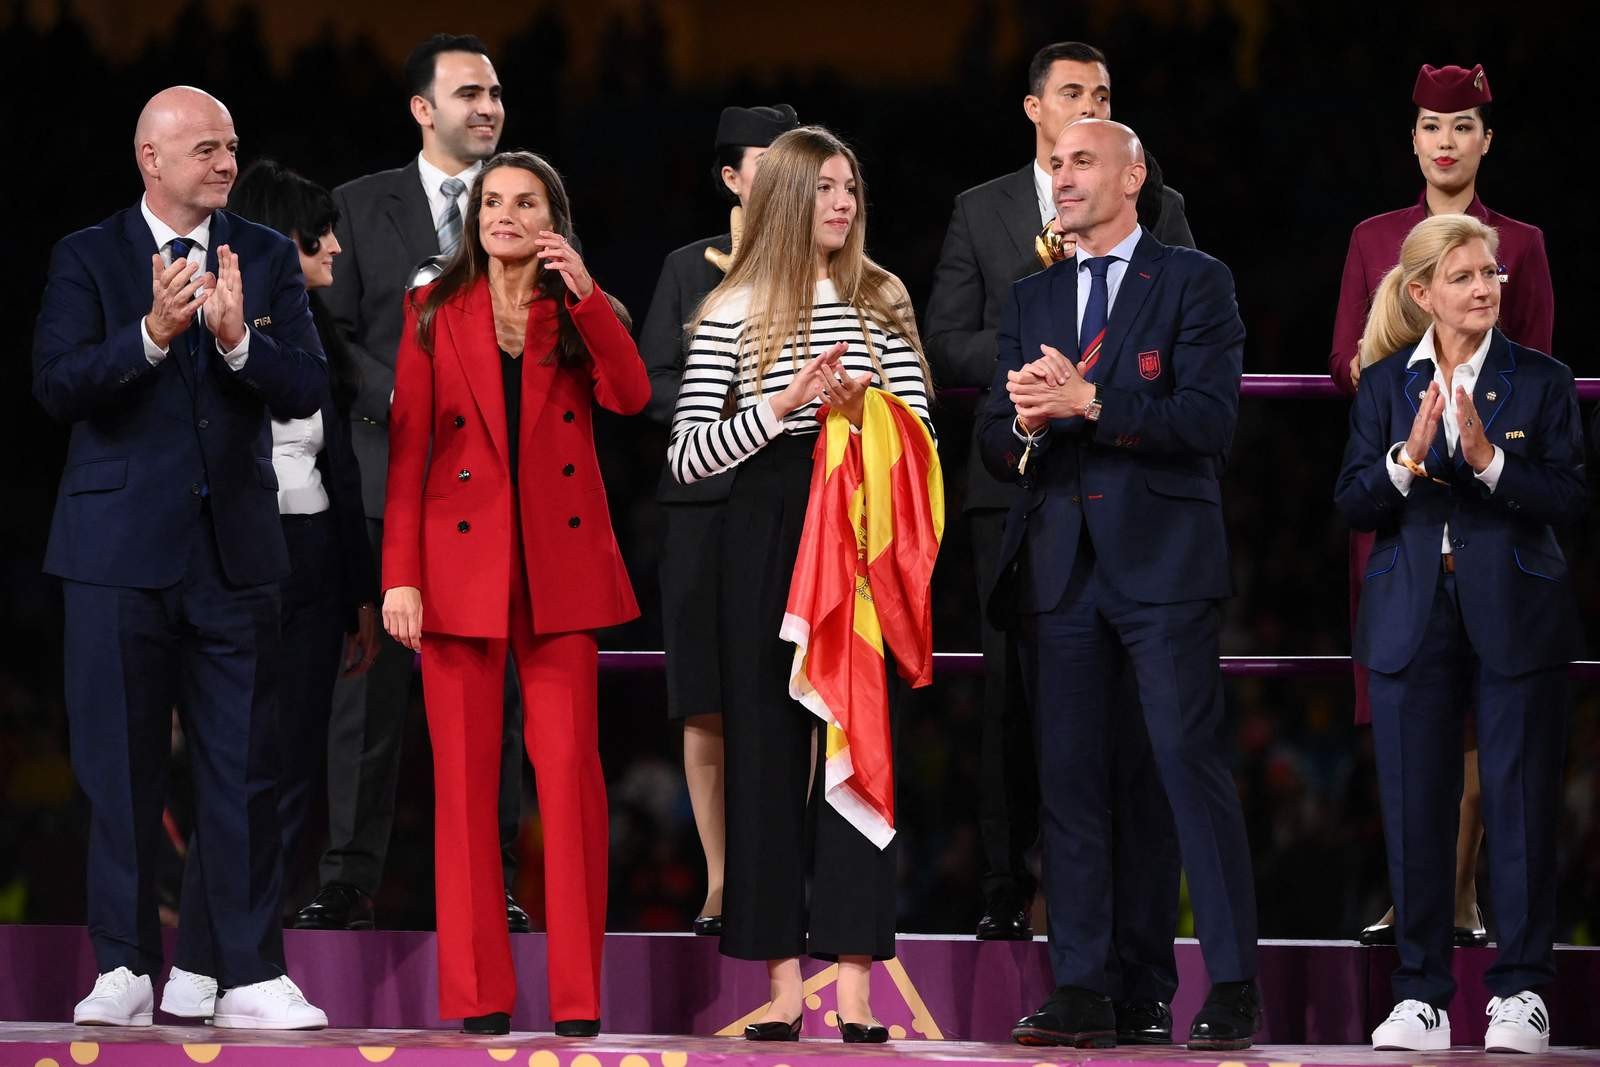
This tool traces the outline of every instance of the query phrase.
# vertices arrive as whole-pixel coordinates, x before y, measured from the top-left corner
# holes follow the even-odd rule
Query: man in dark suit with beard
[[[1014,282],[1047,266],[1035,249],[1041,230],[1055,218],[1049,160],[1057,136],[1073,120],[1110,116],[1110,78],[1104,54],[1088,44],[1064,41],[1043,47],[1030,63],[1024,111],[1036,129],[1034,159],[1016,171],[958,195],[928,303],[923,335],[938,384],[979,388],[978,411],[985,405],[996,361],[996,330]],[[1127,713],[1115,748],[1119,837],[1115,885],[1120,889],[1109,969],[1115,977],[1119,1041],[1166,1044],[1172,1035],[1169,1003],[1178,982],[1171,940],[1177,921],[1179,868],[1173,827],[1158,785],[1141,716]],[[985,710],[980,745],[979,818],[985,910],[977,928],[978,939],[1024,939],[1033,935],[1027,915],[1035,888],[1024,858],[1038,835],[1038,795],[1030,718],[1018,681],[1014,640],[981,617],[979,624],[985,671]],[[1005,513],[1017,496],[1017,489],[992,477],[981,463],[975,439],[969,460],[964,512],[969,518],[979,590],[993,583]],[[1136,202],[1141,223],[1163,244],[1194,247],[1181,194],[1162,184],[1158,167],[1146,153],[1147,177]],[[1126,708],[1137,710],[1131,679],[1121,681]],[[1071,241],[1055,246],[1057,255],[1072,255]]]
[[[405,166],[357,178],[332,193],[340,215],[335,233],[344,251],[326,301],[361,373],[360,389],[352,405],[352,439],[361,470],[363,503],[373,552],[381,567],[382,521],[388,460],[388,416],[394,388],[394,362],[403,320],[402,298],[424,261],[452,254],[461,241],[467,194],[484,161],[494,153],[505,121],[501,87],[483,42],[476,37],[437,34],[415,48],[405,64],[411,113],[421,132],[422,152]],[[373,924],[372,899],[381,881],[391,829],[411,674],[412,654],[383,634],[377,661],[364,677],[341,680],[336,689],[329,734],[329,847],[320,864],[321,891],[296,917],[296,927],[317,929],[368,928]],[[502,842],[510,872],[521,803],[521,705],[508,693],[500,807]],[[508,921],[515,932],[529,929],[528,916],[507,894]]]

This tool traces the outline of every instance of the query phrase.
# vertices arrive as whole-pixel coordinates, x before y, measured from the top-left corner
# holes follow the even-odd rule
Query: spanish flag
[[[852,433],[847,417],[835,411],[818,415],[826,420],[816,448],[806,516],[780,637],[796,645],[789,693],[826,723],[825,799],[881,850],[895,833],[892,751],[884,649],[891,651],[901,676],[916,688],[932,681],[931,580],[944,525],[944,498],[941,469],[932,436],[921,420],[894,394],[875,388],[867,391],[861,433]]]

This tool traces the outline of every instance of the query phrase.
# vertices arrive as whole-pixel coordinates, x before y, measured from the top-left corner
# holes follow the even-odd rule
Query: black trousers
[[[1113,658],[1114,676],[1108,685],[1117,708],[1106,758],[1111,771],[1111,830],[1110,941],[1103,978],[1093,987],[1119,1000],[1171,1000],[1179,984],[1173,942],[1178,919],[1181,869],[1176,829],[1155,762],[1134,676],[1123,654]],[[999,508],[968,512],[979,587],[981,645],[984,658],[984,715],[981,726],[978,789],[978,825],[984,867],[981,885],[988,905],[1026,904],[1036,889],[1024,858],[1039,834],[1040,785],[1037,743],[1015,633],[994,628],[982,607],[998,566],[1006,512]]]
[[[1554,979],[1553,940],[1556,924],[1556,847],[1565,746],[1568,684],[1564,666],[1511,677],[1498,674],[1480,661],[1463,626],[1454,575],[1440,575],[1426,634],[1412,662],[1398,674],[1370,673],[1374,736],[1390,881],[1395,898],[1398,965],[1391,982],[1396,1000],[1415,999],[1446,1008],[1457,989],[1451,966],[1455,857],[1462,779],[1463,709],[1476,708],[1483,813],[1499,952],[1484,981],[1494,995],[1505,996],[1546,985]]]
[[[185,573],[178,584],[158,591],[64,582],[66,691],[73,770],[90,803],[90,840],[87,869],[89,933],[100,973],[125,966],[138,975],[160,972],[162,951],[155,887],[173,708],[192,748],[196,830],[190,863],[203,873],[204,911],[183,916],[180,939],[198,931],[210,939],[215,978],[225,987],[264,982],[285,973],[279,909],[281,870],[276,788],[280,759],[275,718],[280,664],[278,583],[246,587],[231,586],[223,571],[208,513],[203,512]]]
[[[380,886],[394,820],[396,791],[412,681],[413,653],[380,631],[380,650],[374,665],[364,676],[337,680],[328,737],[329,844],[320,861],[320,882],[325,885],[339,881],[375,896]],[[523,791],[522,706],[513,671],[508,662],[499,803],[500,836],[507,887],[514,880]],[[367,525],[375,563],[381,575],[382,521],[368,518]]]
[[[815,436],[782,435],[739,466],[724,518],[724,579],[721,583],[721,626],[727,840],[722,954],[743,959],[768,960],[809,954],[826,960],[856,954],[885,960],[894,957],[897,842],[880,851],[822,799],[819,758],[812,759],[813,737],[821,747],[820,720],[787,694],[795,646],[778,638],[805,515]],[[892,715],[904,690],[892,663],[886,664]]]

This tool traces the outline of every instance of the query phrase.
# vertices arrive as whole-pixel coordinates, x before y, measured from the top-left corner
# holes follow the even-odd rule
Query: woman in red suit
[[[1551,355],[1554,302],[1543,236],[1538,227],[1498,214],[1483,205],[1477,194],[1477,176],[1493,140],[1490,85],[1481,64],[1471,68],[1422,66],[1413,91],[1412,148],[1427,187],[1416,205],[1368,218],[1353,229],[1343,275],[1329,363],[1330,376],[1344,394],[1354,397],[1363,367],[1357,351],[1378,284],[1399,260],[1401,244],[1415,226],[1430,215],[1457,213],[1473,216],[1496,230],[1502,279],[1499,329],[1514,343]],[[1480,945],[1488,941],[1477,900],[1475,877],[1483,827],[1475,737],[1468,735],[1457,851],[1455,944]],[[1349,556],[1351,619],[1354,625],[1362,578],[1373,543],[1372,532],[1351,531]],[[1394,944],[1394,913],[1392,908],[1381,919],[1362,930],[1360,937],[1365,944]],[[1355,664],[1356,720],[1360,725],[1371,721],[1366,668]]]
[[[638,609],[612,529],[592,434],[592,404],[627,415],[640,411],[649,397],[649,382],[621,306],[596,286],[575,249],[568,198],[556,170],[532,153],[510,152],[490,158],[471,189],[460,247],[436,281],[410,295],[397,359],[382,566],[385,628],[421,656],[436,792],[436,872],[441,1014],[474,1033],[507,1033],[515,985],[505,914],[496,813],[505,656],[513,655],[523,692],[527,748],[536,772],[545,854],[550,1012],[558,1035],[591,1036],[599,1031],[600,970],[607,887],[607,799],[597,747],[595,630],[635,619]]]

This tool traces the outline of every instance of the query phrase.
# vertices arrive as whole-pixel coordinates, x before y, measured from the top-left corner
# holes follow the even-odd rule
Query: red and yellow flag
[[[939,459],[929,429],[895,394],[873,387],[867,391],[861,433],[854,434],[842,413],[828,412],[816,449],[807,511],[780,637],[796,644],[789,694],[826,722],[825,800],[881,849],[895,833],[892,752],[884,648],[893,654],[900,675],[916,688],[932,681],[931,579],[944,525],[944,494]]]

